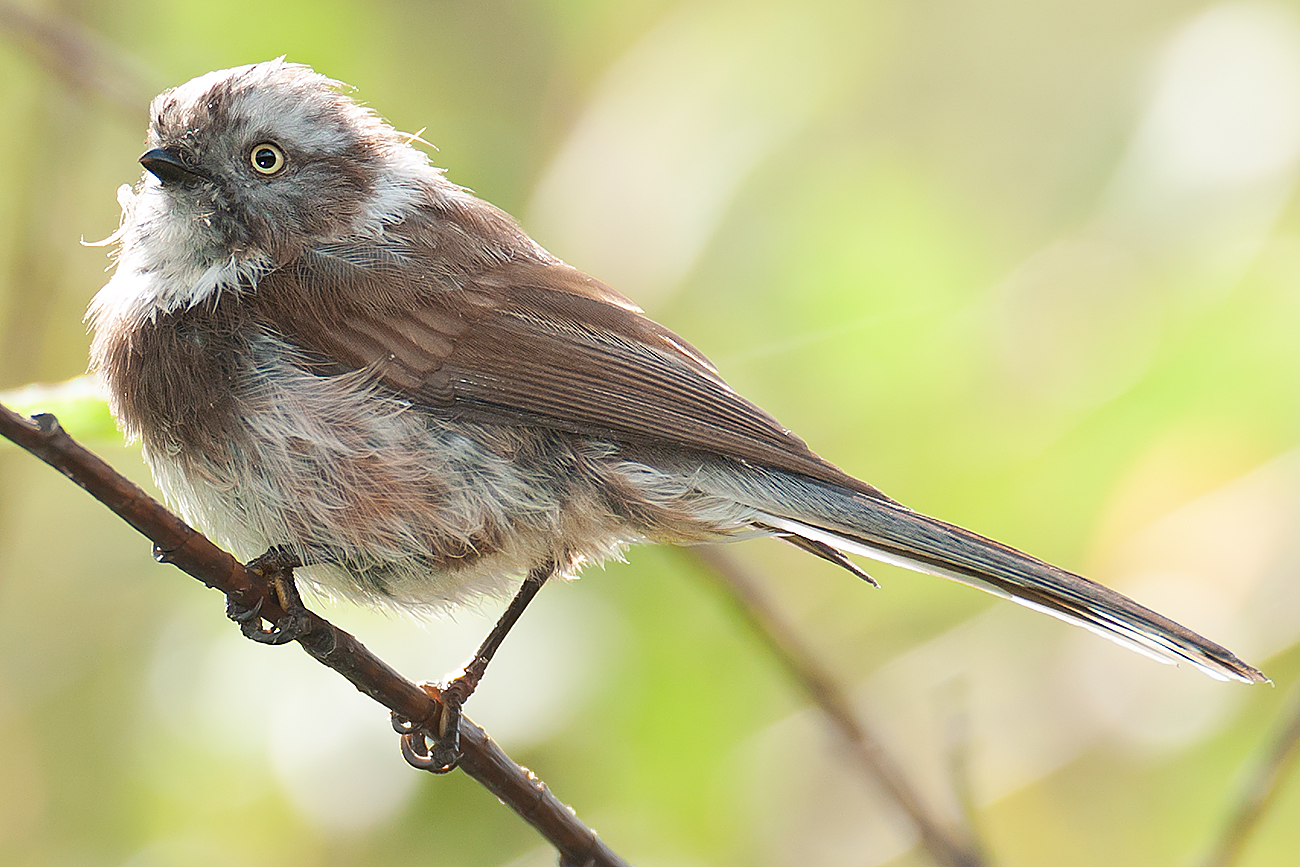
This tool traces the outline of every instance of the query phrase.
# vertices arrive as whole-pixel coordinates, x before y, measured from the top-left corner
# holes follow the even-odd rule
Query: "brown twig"
[[[266,580],[234,559],[65,433],[52,415],[39,415],[29,421],[0,404],[0,433],[66,475],[155,544],[158,560],[172,564],[248,609],[260,604],[260,614],[273,624],[284,614]],[[620,858],[531,772],[513,762],[482,729],[463,717],[460,724],[461,770],[484,786],[538,831],[559,851],[561,867],[626,867],[627,862]],[[299,641],[310,656],[341,674],[360,691],[425,733],[435,731],[441,708],[434,698],[368,651],[356,638],[310,612],[310,624]]]
[[[1293,692],[1280,729],[1266,748],[1263,756],[1241,792],[1224,830],[1213,846],[1210,854],[1202,863],[1204,867],[1230,867],[1238,862],[1248,842],[1274,800],[1282,784],[1294,768],[1300,752],[1300,686]]]
[[[798,636],[776,613],[764,598],[756,582],[734,558],[715,548],[698,547],[691,550],[735,602],[740,612],[794,679],[799,683],[843,737],[853,758],[864,773],[881,786],[887,795],[910,819],[918,832],[922,846],[936,862],[947,867],[980,867],[984,862],[972,833],[959,833],[932,815],[899,767],[856,714],[845,694],[813,656]]]

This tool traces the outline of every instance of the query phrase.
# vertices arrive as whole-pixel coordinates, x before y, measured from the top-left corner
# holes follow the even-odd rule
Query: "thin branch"
[[[1242,791],[1223,832],[1211,849],[1211,854],[1201,863],[1206,867],[1230,867],[1239,861],[1252,835],[1258,828],[1300,755],[1300,688],[1296,688],[1292,695],[1280,729],[1264,751],[1262,758]]]
[[[883,789],[886,794],[910,819],[918,832],[921,844],[936,862],[947,867],[980,867],[984,862],[972,833],[958,833],[931,814],[898,765],[858,717],[844,692],[817,661],[795,632],[780,618],[761,593],[757,583],[735,559],[716,548],[699,547],[690,549],[716,579],[721,588],[731,596],[740,612],[793,678],[808,694],[843,737],[861,771]]]
[[[156,556],[248,608],[260,604],[260,614],[272,623],[284,615],[265,578],[253,573],[66,434],[52,415],[40,415],[29,421],[0,404],[0,434],[62,472],[155,544]],[[459,767],[535,828],[560,852],[560,867],[627,867],[627,862],[620,858],[531,772],[513,762],[480,727],[462,717],[459,731],[463,757]],[[366,649],[356,638],[310,612],[310,624],[299,641],[309,655],[341,674],[359,690],[426,734],[436,731],[441,707],[425,690],[406,679]]]
[[[967,835],[973,847],[979,848],[979,835],[976,829],[978,812],[972,782],[971,765],[972,728],[970,723],[969,708],[968,682],[964,676],[948,680],[940,692],[939,699],[941,719],[944,728],[946,767],[963,825],[968,831]]]
[[[102,98],[130,117],[143,119],[143,112],[153,95],[161,89],[143,64],[73,20],[46,13],[37,13],[8,4],[0,4],[0,31],[30,56],[35,63],[59,79],[73,92]]]

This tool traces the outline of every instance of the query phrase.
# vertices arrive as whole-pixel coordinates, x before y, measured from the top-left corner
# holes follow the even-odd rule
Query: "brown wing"
[[[884,496],[815,455],[800,439],[729,387],[703,355],[667,329],[643,316],[631,302],[593,278],[555,261],[504,261],[461,275],[417,266],[402,255],[355,251],[316,251],[260,280],[252,302],[288,339],[352,369],[372,367],[383,383],[428,410],[467,419],[525,423],[652,448],[670,445],[791,471],[877,497]]]

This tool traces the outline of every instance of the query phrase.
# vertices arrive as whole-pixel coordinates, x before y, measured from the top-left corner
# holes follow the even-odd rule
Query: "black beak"
[[[157,148],[147,152],[140,157],[139,161],[145,169],[157,177],[164,185],[171,184],[184,184],[196,182],[202,178],[201,174],[187,165],[175,154],[163,148]]]

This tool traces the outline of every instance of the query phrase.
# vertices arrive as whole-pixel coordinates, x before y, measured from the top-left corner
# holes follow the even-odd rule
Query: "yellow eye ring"
[[[270,176],[279,173],[285,166],[286,158],[280,147],[271,142],[263,142],[254,146],[250,154],[250,162],[255,171],[263,175]]]

